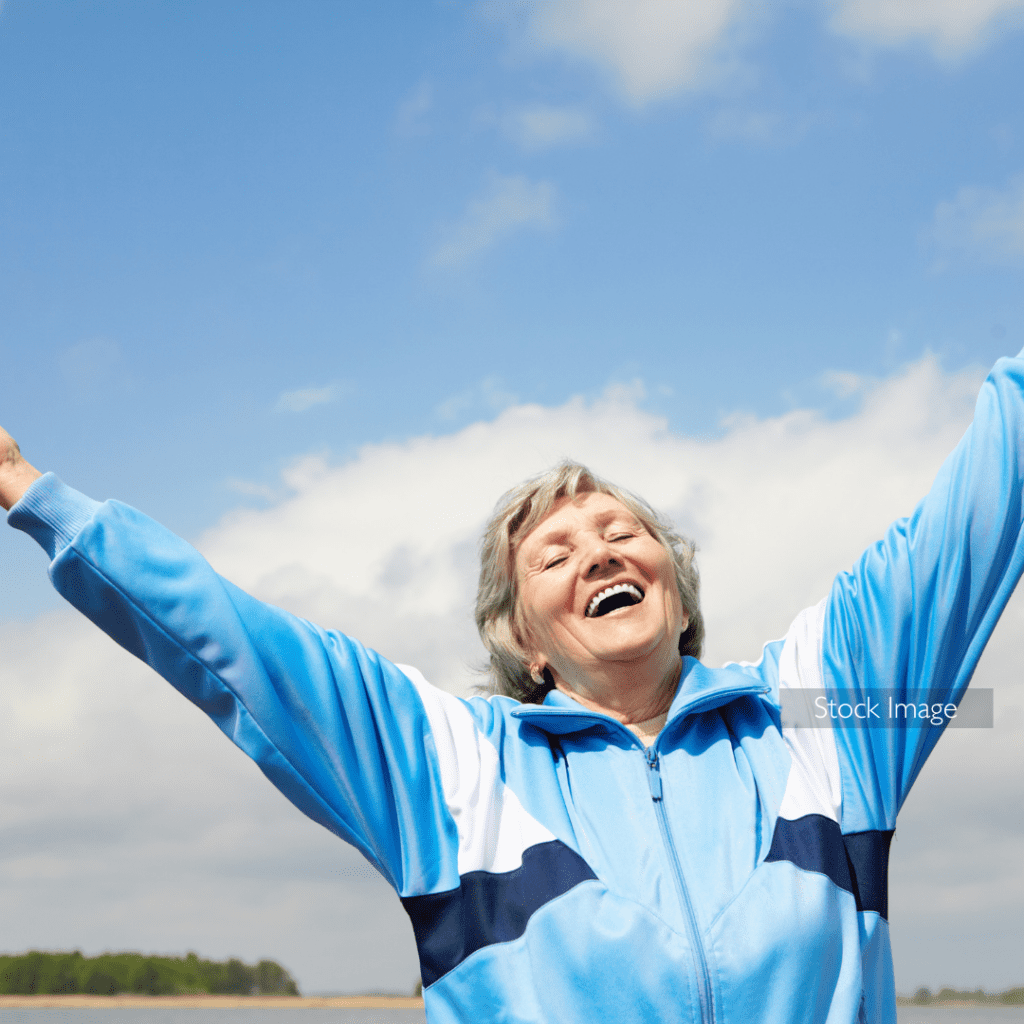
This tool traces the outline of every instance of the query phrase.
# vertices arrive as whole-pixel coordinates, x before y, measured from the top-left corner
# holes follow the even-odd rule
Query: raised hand
[[[0,507],[8,511],[20,498],[32,483],[42,474],[25,460],[18,445],[6,430],[0,427]]]

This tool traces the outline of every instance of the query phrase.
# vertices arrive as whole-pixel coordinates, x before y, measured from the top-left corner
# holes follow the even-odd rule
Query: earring
[[[552,672],[549,666],[545,666],[539,672],[532,666],[530,672],[532,681],[539,687],[544,687],[547,689],[555,689],[556,685]]]

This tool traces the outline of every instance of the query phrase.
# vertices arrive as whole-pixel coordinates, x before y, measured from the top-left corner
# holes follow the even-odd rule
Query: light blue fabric
[[[786,638],[768,645],[759,663],[710,669],[688,657],[667,724],[649,756],[628,729],[554,691],[540,707],[503,698],[456,700],[349,639],[262,604],[218,577],[192,548],[139,513],[115,502],[98,505],[47,476],[36,483],[8,517],[52,552],[51,576],[59,591],[123,646],[145,660],[208,713],[302,811],[362,851],[394,885],[416,924],[425,966],[439,975],[425,991],[431,1021],[704,1021],[781,1024],[896,1020],[888,926],[868,890],[883,879],[889,829],[939,730],[790,730],[780,719],[780,693],[788,687],[928,689],[957,701],[1023,568],[1024,362],[1000,360],[983,388],[974,425],[945,465],[923,504],[838,578],[823,604],[802,614]],[[527,877],[540,849],[567,867],[565,879]],[[493,903],[501,892],[527,892],[530,909]],[[866,840],[882,853],[857,860]]]

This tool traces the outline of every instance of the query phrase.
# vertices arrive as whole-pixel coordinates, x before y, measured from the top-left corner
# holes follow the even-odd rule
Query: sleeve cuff
[[[75,537],[93,517],[102,504],[65,485],[54,473],[47,473],[35,481],[8,513],[7,520],[9,525],[28,534],[48,552],[51,561],[72,542]]]

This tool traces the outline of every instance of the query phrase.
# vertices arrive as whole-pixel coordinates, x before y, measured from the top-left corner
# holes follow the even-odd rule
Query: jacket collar
[[[734,666],[711,670],[692,657],[684,657],[680,682],[669,711],[666,727],[690,715],[720,707],[741,696],[766,694],[770,689]],[[606,714],[586,708],[561,691],[551,690],[541,705],[523,704],[513,709],[511,714],[548,733],[562,735],[598,726],[624,728],[617,720]]]

